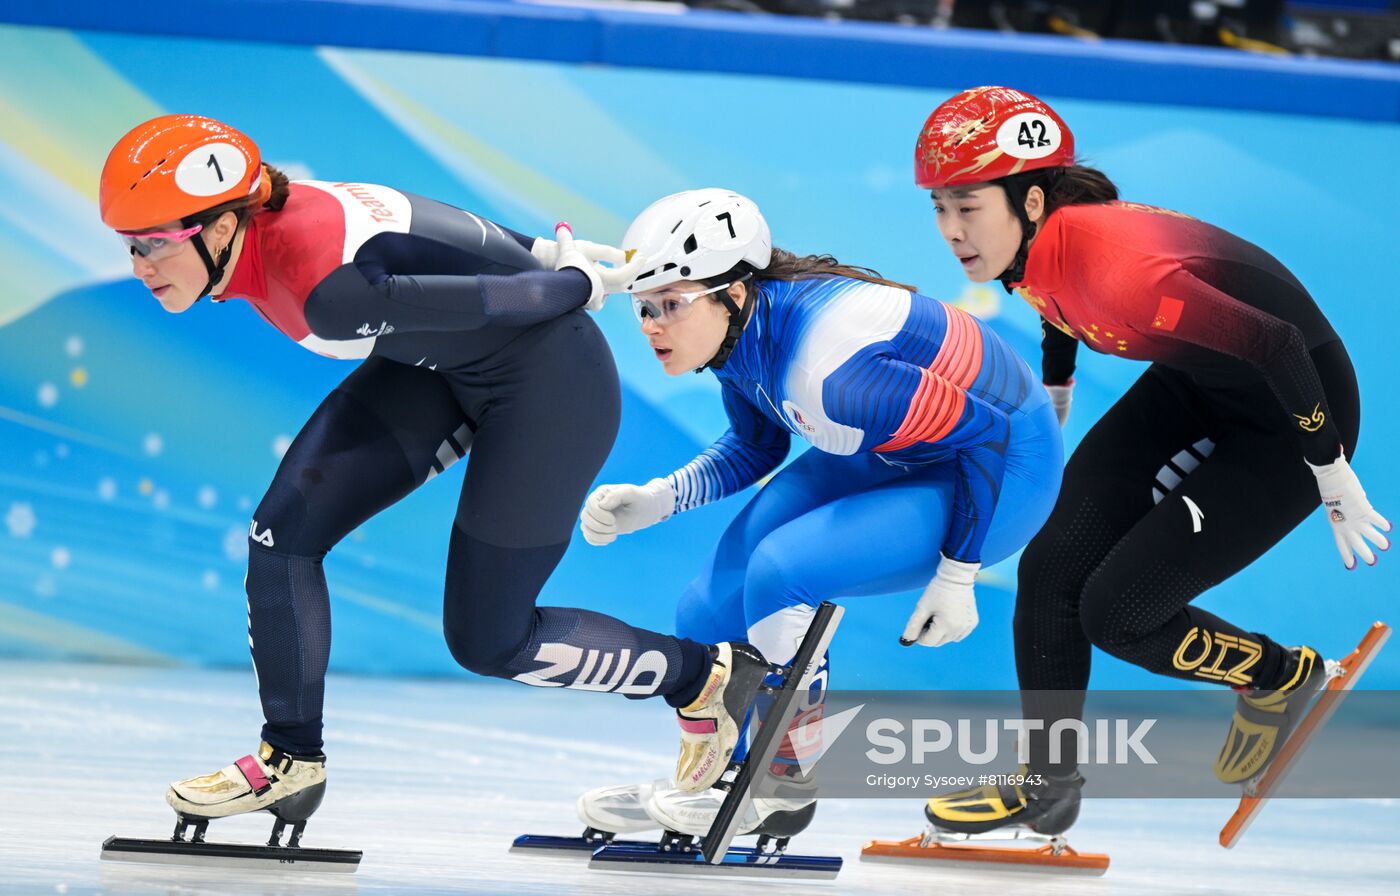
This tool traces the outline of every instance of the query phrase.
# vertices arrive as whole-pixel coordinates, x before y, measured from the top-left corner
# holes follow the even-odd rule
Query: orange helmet
[[[271,195],[271,182],[264,172],[257,145],[240,131],[210,118],[186,113],[160,116],[135,127],[116,143],[105,162],[100,179],[99,204],[102,221],[117,231],[151,230],[172,221],[181,221],[206,209],[245,197],[250,205],[259,206]]]

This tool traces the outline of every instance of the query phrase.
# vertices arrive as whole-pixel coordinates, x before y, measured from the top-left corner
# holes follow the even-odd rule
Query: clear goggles
[[[196,224],[191,227],[176,231],[150,232],[117,232],[119,237],[132,255],[139,256],[149,261],[158,261],[172,256],[178,251],[180,246],[202,230],[202,224]]]
[[[664,327],[685,320],[691,313],[692,303],[701,298],[727,289],[734,283],[731,281],[702,291],[686,292],[662,289],[645,297],[635,293],[631,295],[633,311],[639,322],[644,323],[648,320],[652,320]]]

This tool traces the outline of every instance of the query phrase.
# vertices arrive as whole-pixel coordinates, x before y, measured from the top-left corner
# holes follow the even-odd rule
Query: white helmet
[[[651,290],[682,280],[701,280],[725,273],[741,262],[747,262],[756,269],[766,268],[771,260],[772,246],[769,227],[753,201],[731,190],[708,188],[677,193],[658,200],[642,212],[629,226],[622,243],[623,249],[646,256],[652,264],[625,287],[629,293]]]

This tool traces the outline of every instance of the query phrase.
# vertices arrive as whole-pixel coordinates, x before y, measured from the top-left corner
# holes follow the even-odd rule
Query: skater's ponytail
[[[724,274],[699,281],[708,288],[749,277],[755,280],[771,280],[794,281],[821,278],[848,278],[914,292],[919,291],[916,286],[884,278],[875,270],[862,266],[843,264],[829,254],[801,256],[774,246],[769,264],[760,270],[747,263],[742,263]],[[749,289],[749,281],[745,280],[745,290]]]
[[[239,199],[217,205],[193,215],[188,219],[193,223],[207,224],[216,220],[226,212],[233,212],[237,218],[237,222],[240,226],[255,214],[264,210],[279,211],[283,208],[289,197],[289,179],[287,175],[274,166],[263,163],[265,186],[255,195],[246,199]]]

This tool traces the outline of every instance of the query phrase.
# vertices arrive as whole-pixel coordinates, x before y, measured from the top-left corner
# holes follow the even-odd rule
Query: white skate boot
[[[588,857],[601,846],[620,845],[647,846],[647,842],[618,839],[618,835],[659,829],[658,825],[646,812],[645,803],[655,789],[670,789],[673,785],[667,780],[659,779],[651,783],[619,785],[596,788],[580,795],[576,802],[577,816],[586,827],[582,834],[576,837],[526,834],[515,838],[510,851],[517,853],[552,855],[556,856],[571,854]]]
[[[699,694],[691,704],[677,711],[681,732],[681,748],[675,779],[677,789],[692,793],[703,791],[714,785],[725,771],[736,746],[747,710],[771,667],[760,653],[747,643],[718,643],[710,674]]]
[[[646,811],[646,803],[654,791],[674,789],[674,785],[669,780],[659,779],[647,784],[631,784],[602,787],[587,791],[578,798],[576,808],[579,819],[589,830],[615,834],[654,830],[660,827]]]
[[[727,792],[713,787],[699,793],[688,793],[675,789],[656,789],[645,802],[645,810],[652,820],[652,827],[661,827],[671,831],[701,837],[708,834]],[[791,838],[805,829],[814,817],[816,803],[814,799],[755,798],[751,800],[736,832],[739,836],[757,834],[779,839]]]
[[[262,742],[256,755],[246,756],[216,772],[171,784],[165,798],[178,817],[173,835],[164,841],[110,837],[103,843],[101,858],[115,861],[247,866],[319,871],[354,872],[362,857],[361,851],[302,847],[300,842],[309,817],[320,807],[326,787],[325,755],[293,756]],[[270,838],[265,845],[205,842],[205,833],[212,820],[265,810],[276,818]],[[289,825],[291,829],[285,844],[281,839]]]
[[[210,819],[266,810],[285,821],[296,822],[306,820],[319,806],[325,790],[325,755],[292,756],[262,742],[256,755],[245,756],[217,772],[173,783],[166,794],[167,803],[183,818]]]

